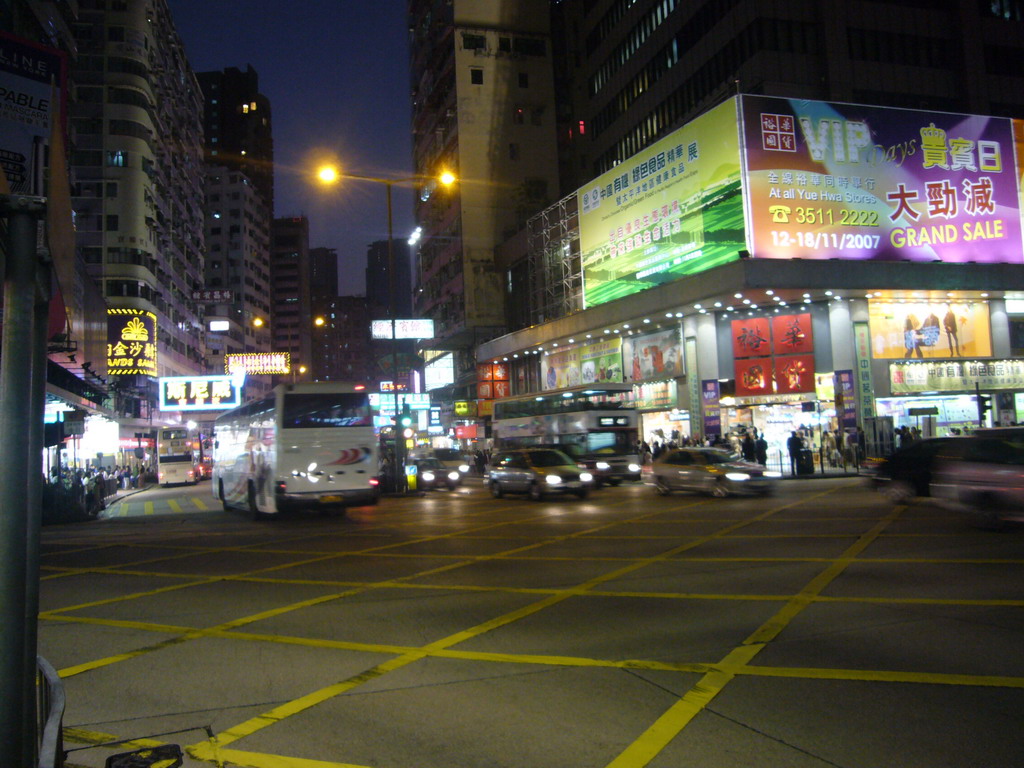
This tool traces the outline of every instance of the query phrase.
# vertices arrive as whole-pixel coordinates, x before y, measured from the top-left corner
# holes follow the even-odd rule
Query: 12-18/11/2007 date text
[[[814,250],[830,249],[835,250],[851,250],[878,249],[881,239],[879,235],[826,232],[792,232],[771,230],[772,245],[783,248],[796,247]]]

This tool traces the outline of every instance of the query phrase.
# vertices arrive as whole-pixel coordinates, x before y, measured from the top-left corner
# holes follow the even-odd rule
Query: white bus
[[[166,486],[178,484],[194,484],[197,480],[195,471],[196,463],[194,439],[185,427],[165,427],[157,430],[156,471],[159,484]]]
[[[241,508],[256,518],[294,509],[328,510],[377,503],[379,494],[378,447],[368,395],[362,385],[326,382],[279,385],[265,398],[242,405],[217,417],[214,427],[212,491],[226,508]]]

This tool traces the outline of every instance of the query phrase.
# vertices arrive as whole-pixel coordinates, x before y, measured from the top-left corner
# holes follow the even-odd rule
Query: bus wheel
[[[265,516],[259,510],[257,502],[257,496],[255,486],[253,483],[249,483],[247,497],[248,495],[248,507],[251,518],[254,521],[261,521]]]

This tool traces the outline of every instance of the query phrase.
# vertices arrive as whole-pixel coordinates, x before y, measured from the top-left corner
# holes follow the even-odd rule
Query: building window
[[[125,31],[124,27],[118,26],[112,26],[107,28],[107,40],[113,42],[123,42],[125,38]]]
[[[529,88],[529,77],[528,73],[520,72],[518,75],[518,83],[520,88]]]
[[[118,194],[118,182],[105,182],[105,197],[110,198],[116,198]]]
[[[109,167],[127,167],[127,153],[122,150],[112,150],[106,152],[106,165]]]
[[[511,53],[512,49],[512,42],[510,37],[499,37],[499,43],[498,48],[499,52],[504,53]]]
[[[105,218],[105,230],[109,232],[114,231],[118,231],[119,227],[119,219],[118,215],[114,214],[115,215],[107,215]]]
[[[471,84],[479,85],[483,85],[483,70],[479,68],[471,68]]]
[[[463,35],[463,48],[466,50],[486,50],[486,39],[484,35],[465,33]]]
[[[520,125],[524,123],[524,109],[520,107],[515,107],[513,110],[513,123]]]

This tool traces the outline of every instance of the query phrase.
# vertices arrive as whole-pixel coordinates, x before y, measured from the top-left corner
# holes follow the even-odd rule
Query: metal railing
[[[37,656],[36,726],[38,755],[38,768],[62,768],[64,764],[64,753],[62,737],[63,716],[66,702],[63,684],[57,672],[47,660],[41,656]]]

